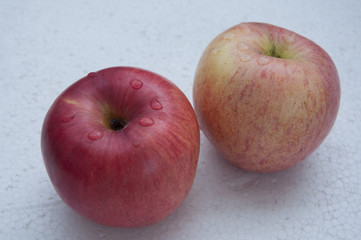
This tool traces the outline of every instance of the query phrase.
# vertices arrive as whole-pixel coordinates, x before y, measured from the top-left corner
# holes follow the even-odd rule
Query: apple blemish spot
[[[161,103],[156,99],[154,99],[150,101],[150,105],[153,110],[161,110],[163,107]]]
[[[132,88],[137,90],[141,88],[142,88],[143,84],[143,82],[137,79],[134,79],[130,81],[130,84]]]
[[[154,120],[151,118],[142,118],[138,120],[139,125],[140,125],[144,127],[152,126],[154,124]]]
[[[238,42],[237,45],[237,49],[242,51],[247,50],[249,49],[248,45],[243,42]]]

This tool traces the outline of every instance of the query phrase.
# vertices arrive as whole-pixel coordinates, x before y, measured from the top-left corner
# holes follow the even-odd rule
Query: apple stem
[[[282,58],[281,55],[278,50],[276,46],[274,44],[271,49],[269,54],[271,55],[268,55],[276,58]]]
[[[122,119],[117,118],[113,118],[113,120],[112,118],[109,124],[111,129],[116,131],[119,130],[123,129],[125,127],[126,123],[127,122],[120,120]]]

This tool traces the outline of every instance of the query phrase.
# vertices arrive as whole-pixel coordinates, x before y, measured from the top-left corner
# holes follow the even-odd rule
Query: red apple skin
[[[48,112],[44,121],[41,138],[41,146],[44,162],[51,181],[60,197],[72,208],[82,215],[100,224],[119,227],[138,227],[156,223],[170,215],[183,201],[189,192],[195,177],[200,145],[199,128],[193,108],[185,96],[176,86],[166,79],[154,73],[140,69],[128,67],[114,67],[92,73],[76,82],[64,91],[55,101]],[[109,123],[114,116],[124,119],[128,122],[122,130],[111,130]]]
[[[241,169],[258,172],[272,172],[282,170],[293,166],[311,154],[324,140],[330,131],[334,123],[338,112],[340,100],[340,82],[335,65],[327,53],[315,43],[291,31],[275,26],[263,23],[242,23],[227,30],[216,37],[205,50],[200,60],[195,76],[193,92],[194,105],[200,126],[205,135],[227,160]]]

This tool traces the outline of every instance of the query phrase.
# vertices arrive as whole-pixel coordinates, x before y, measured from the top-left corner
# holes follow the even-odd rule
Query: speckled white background
[[[0,161],[0,239],[120,239],[149,240],[218,239],[361,239],[361,132],[361,57],[361,0],[288,1],[232,0],[143,1],[139,0],[125,1],[40,1],[0,0]],[[299,33],[315,41],[329,53],[338,67],[342,88],[342,100],[338,118],[330,135],[317,151],[299,165],[281,172],[269,174],[257,174],[242,171],[230,165],[221,158],[202,134],[201,151],[197,175],[192,190],[180,208],[165,220],[155,225],[138,229],[120,229],[101,226],[80,216],[68,208],[60,199],[52,187],[44,167],[40,151],[40,132],[43,119],[49,107],[59,93],[72,83],[89,72],[112,66],[124,65],[141,67],[158,73],[172,80],[192,101],[192,82],[198,60],[206,45],[220,32],[243,21],[261,21],[279,25]]]

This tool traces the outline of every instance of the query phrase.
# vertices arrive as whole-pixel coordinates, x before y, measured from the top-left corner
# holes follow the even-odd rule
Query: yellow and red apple
[[[324,140],[330,131],[335,121],[338,111],[340,100],[340,85],[339,78],[335,65],[330,57],[322,48],[312,41],[296,33],[277,26],[261,23],[242,23],[227,30],[216,37],[205,50],[201,58],[195,75],[193,93],[194,105],[198,118],[200,126],[205,135],[224,157],[237,167],[250,171],[263,172],[269,172],[278,171],[293,166],[311,154]]]

